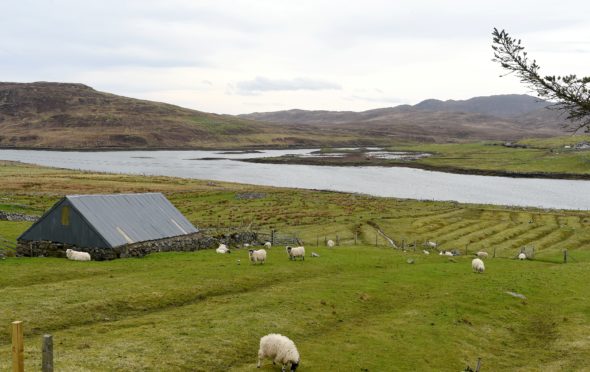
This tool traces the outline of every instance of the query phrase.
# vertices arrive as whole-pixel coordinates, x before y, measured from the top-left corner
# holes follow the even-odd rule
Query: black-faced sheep
[[[249,253],[249,258],[251,262],[256,263],[260,262],[262,264],[266,261],[266,257],[267,253],[264,249],[255,250],[251,249],[247,252]]]
[[[478,258],[476,258],[472,260],[472,268],[474,272],[479,273],[483,273],[485,270],[484,262],[480,259]]]
[[[260,345],[258,353],[258,357],[257,368],[260,368],[262,359],[268,358],[273,360],[273,363],[280,363],[282,366],[282,371],[284,372],[288,364],[291,364],[290,371],[295,371],[300,363],[300,356],[294,342],[287,337],[279,334],[269,334],[260,338]]]
[[[305,249],[303,246],[295,247],[287,246],[286,249],[290,260],[296,260],[297,257],[301,257],[303,261],[305,258]]]

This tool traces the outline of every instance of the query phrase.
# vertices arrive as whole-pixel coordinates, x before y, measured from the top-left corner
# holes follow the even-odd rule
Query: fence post
[[[53,344],[52,335],[48,334],[43,335],[42,354],[42,372],[53,372]]]
[[[319,237],[320,236],[316,235],[316,247],[320,246],[319,245]]]
[[[340,245],[339,242],[339,236],[340,235],[336,234],[336,245],[339,246]]]
[[[465,256],[469,255],[468,254],[468,244],[466,244],[465,247]]]
[[[375,244],[377,247],[378,243],[378,234],[376,230],[375,237]]]
[[[24,372],[24,347],[23,330],[23,326],[22,321],[13,321],[12,324],[12,368],[13,372]]]
[[[481,362],[481,358],[478,358],[477,365],[475,371],[475,372],[479,372],[480,370]]]
[[[405,250],[405,241],[403,238],[401,242],[401,247],[402,251]]]
[[[497,257],[496,256],[496,248],[494,245],[493,252],[493,258]]]
[[[567,249],[566,249],[563,251],[564,255],[563,260],[564,258],[564,263],[567,263],[568,253]]]
[[[273,228],[271,231],[271,245],[274,246],[275,244],[275,231]]]
[[[354,239],[354,245],[357,245],[357,233],[355,230]]]

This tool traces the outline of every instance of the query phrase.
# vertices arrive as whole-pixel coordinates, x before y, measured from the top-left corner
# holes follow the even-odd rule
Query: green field
[[[27,369],[39,367],[41,334],[54,334],[56,371],[154,370],[245,371],[254,370],[259,337],[270,332],[284,333],[295,341],[302,356],[301,371],[458,371],[482,358],[482,371],[563,371],[586,370],[590,354],[590,283],[586,280],[590,264],[590,212],[529,209],[380,198],[340,193],[275,188],[159,177],[127,176],[70,171],[0,162],[0,210],[39,215],[65,194],[161,191],[198,227],[220,231],[242,228],[295,234],[305,241],[308,258],[303,262],[290,262],[282,247],[272,247],[266,265],[249,265],[246,250],[236,250],[230,255],[218,255],[211,251],[154,254],[144,258],[84,263],[51,258],[9,258],[0,261],[0,328],[0,370],[10,369],[9,323],[16,319],[25,321]],[[375,227],[394,239],[398,245],[429,240],[439,242],[441,249],[456,249],[472,253],[482,248],[497,256],[487,260],[485,274],[472,274],[468,255],[451,259],[409,248],[407,252],[391,248]],[[0,236],[13,241],[30,223],[0,221]],[[522,247],[535,248],[535,259],[523,262],[512,259]],[[324,238],[337,239],[342,245],[330,250],[323,246]],[[260,199],[243,199],[242,193],[262,193]],[[569,249],[570,262],[562,264],[562,249]],[[507,294],[508,290],[526,295],[526,301]],[[261,370],[279,370],[267,362]],[[312,250],[320,254],[320,258],[310,258]]]

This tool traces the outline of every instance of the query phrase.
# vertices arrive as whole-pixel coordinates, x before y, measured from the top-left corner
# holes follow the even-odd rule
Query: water
[[[531,179],[453,174],[398,167],[344,167],[248,163],[235,160],[241,159],[284,155],[288,154],[303,155],[315,150],[266,150],[260,153],[224,154],[218,151],[135,151],[113,152],[68,152],[25,150],[0,150],[0,159],[64,168],[119,173],[174,176],[188,178],[235,182],[248,184],[328,190],[359,193],[377,196],[431,200],[452,200],[460,202],[549,208],[590,210],[590,181],[572,180]],[[193,160],[203,158],[216,158],[220,160]]]

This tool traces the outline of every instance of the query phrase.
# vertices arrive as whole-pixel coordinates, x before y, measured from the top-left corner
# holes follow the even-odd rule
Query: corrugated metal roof
[[[66,197],[70,202],[96,231],[113,247],[138,242],[165,238],[193,233],[199,231],[160,193],[145,193],[139,194],[89,195],[70,195]]]

